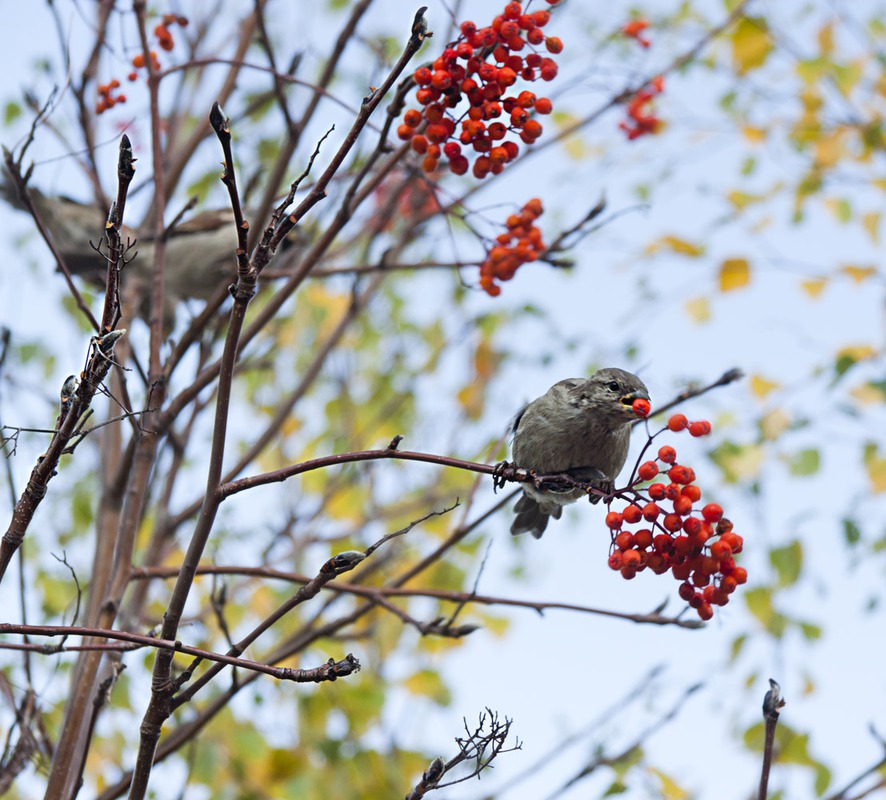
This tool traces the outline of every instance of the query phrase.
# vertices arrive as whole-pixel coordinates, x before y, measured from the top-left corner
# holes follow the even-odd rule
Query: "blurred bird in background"
[[[235,276],[237,239],[232,212],[228,209],[202,212],[176,225],[167,240],[165,284],[167,295],[173,303],[187,299],[207,299],[225,282],[230,283]],[[49,197],[37,189],[28,187],[34,206],[71,273],[100,288],[105,283],[107,266],[105,260],[94,248],[103,238],[108,211],[63,197]],[[133,229],[124,227],[122,232],[123,240],[138,241],[130,256],[139,253],[124,269],[125,279],[147,287],[153,264],[154,242],[151,237],[138,235]],[[7,178],[0,185],[0,196],[14,208],[24,208],[15,188]]]
[[[520,411],[511,425],[513,458],[518,467],[531,470],[540,475],[567,474],[578,480],[591,483],[601,491],[611,492],[614,481],[623,467],[628,455],[631,425],[638,417],[631,407],[635,399],[649,400],[648,390],[640,378],[622,369],[604,367],[588,378],[571,378],[560,381]],[[563,506],[587,495],[582,489],[553,490],[524,485],[523,494],[514,507],[516,514],[511,527],[512,535],[529,532],[536,538],[541,537],[551,517],[560,519]],[[598,503],[600,495],[590,494],[590,502]]]

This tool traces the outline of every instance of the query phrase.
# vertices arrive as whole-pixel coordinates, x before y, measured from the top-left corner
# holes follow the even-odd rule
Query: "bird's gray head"
[[[636,399],[649,400],[648,390],[642,380],[637,376],[622,369],[609,367],[598,370],[589,379],[582,381],[572,380],[567,388],[568,401],[579,413],[592,412],[598,419],[605,418],[616,424],[630,423],[638,418],[631,406]]]

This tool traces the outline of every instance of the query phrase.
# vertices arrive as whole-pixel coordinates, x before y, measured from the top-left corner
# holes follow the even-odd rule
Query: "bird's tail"
[[[516,535],[526,532],[530,532],[534,538],[541,538],[546,528],[550,517],[559,518],[562,512],[561,506],[557,505],[550,514],[543,511],[538,503],[528,495],[524,494],[515,505],[514,510],[516,515],[511,526],[511,534]]]

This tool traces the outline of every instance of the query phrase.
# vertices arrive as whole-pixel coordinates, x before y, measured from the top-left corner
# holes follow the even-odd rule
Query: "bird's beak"
[[[637,390],[621,397],[620,402],[627,407],[631,407],[634,401],[638,399],[651,400],[647,392],[643,390]]]

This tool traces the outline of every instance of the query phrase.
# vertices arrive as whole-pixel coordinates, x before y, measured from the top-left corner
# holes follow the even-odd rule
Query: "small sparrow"
[[[618,368],[603,368],[588,378],[572,378],[560,381],[520,411],[511,426],[513,459],[518,467],[532,470],[539,475],[567,474],[578,480],[591,483],[602,491],[611,492],[614,481],[624,465],[628,454],[631,425],[637,418],[631,404],[638,398],[649,400],[647,388],[637,376]],[[539,489],[524,483],[523,495],[515,505],[516,516],[511,526],[512,535],[530,531],[535,538],[541,537],[551,517],[559,520],[564,505],[574,502],[587,493],[580,489],[555,490]],[[590,502],[597,503],[601,497],[591,493]]]
[[[236,272],[237,237],[231,210],[212,210],[200,213],[176,225],[168,239],[166,247],[167,270],[165,276],[167,292],[175,301],[190,298],[207,299],[223,281],[231,282]],[[29,191],[34,206],[71,273],[82,277],[91,283],[102,286],[106,277],[106,261],[91,245],[102,242],[108,211],[63,197],[50,197],[31,187]],[[124,226],[121,234],[125,245],[128,240],[136,243],[131,255],[138,254],[124,269],[123,274],[131,280],[148,281],[153,264],[154,239],[149,236],[140,236],[133,229]],[[17,209],[23,207],[13,187],[6,180],[0,189],[3,198]]]

